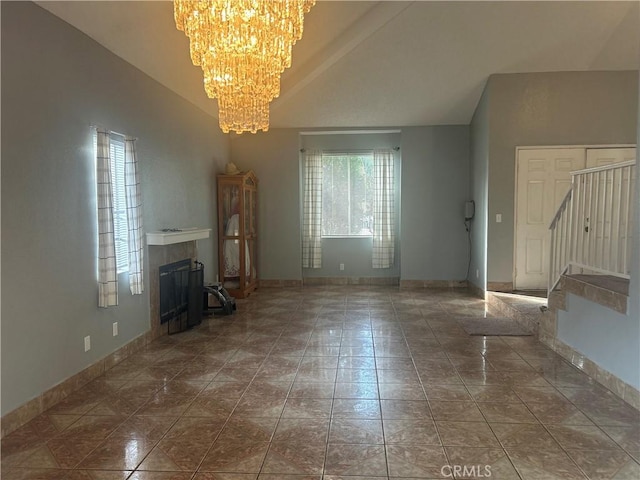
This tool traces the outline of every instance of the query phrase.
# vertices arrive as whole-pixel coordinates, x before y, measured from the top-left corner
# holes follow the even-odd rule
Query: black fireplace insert
[[[160,287],[159,291],[160,301],[160,320],[161,324],[167,323],[168,333],[171,334],[181,332],[201,323],[202,319],[202,305],[204,273],[201,263],[195,262],[194,268],[190,259],[179,261],[159,267]]]

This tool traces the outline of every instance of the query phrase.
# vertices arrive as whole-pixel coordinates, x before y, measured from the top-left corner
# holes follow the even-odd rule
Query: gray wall
[[[475,217],[471,223],[472,257],[468,280],[483,291],[487,291],[487,274],[486,270],[487,258],[487,236],[488,182],[489,149],[488,147],[490,126],[489,121],[489,90],[485,89],[472,119],[470,127],[470,143],[470,198],[475,201]]]
[[[253,170],[259,179],[258,204],[258,278],[273,280],[301,280],[301,253],[299,205],[300,199],[299,186],[299,137],[297,129],[272,129],[267,132],[231,136],[231,150],[232,160],[240,170]]]
[[[93,146],[90,125],[95,124],[137,137],[144,207],[144,222],[147,232],[169,226],[197,226],[214,229],[213,239],[197,242],[201,259],[206,263],[208,278],[215,278],[215,171],[223,167],[229,156],[229,142],[217,127],[217,121],[154,81],[61,20],[30,2],[2,2],[2,281],[2,415],[10,411],[100,359],[149,329],[149,278],[145,278],[146,293],[131,297],[126,275],[120,275],[120,306],[97,309],[96,262],[96,227]],[[93,348],[85,354],[82,337],[90,334]],[[113,337],[111,331],[113,322],[119,322],[119,336]]]
[[[612,144],[632,144],[636,142],[636,129],[638,94],[638,73],[633,71],[619,72],[570,72],[491,75],[487,86],[489,93],[489,158],[487,264],[488,282],[511,282],[513,274],[515,146],[552,145]],[[502,213],[502,223],[495,223],[495,213]]]
[[[469,126],[442,126],[402,128],[400,136],[401,170],[401,237],[398,255],[400,262],[399,274],[402,279],[423,280],[463,280],[466,274],[468,244],[463,222],[464,201],[468,199],[469,169]],[[327,148],[327,139],[317,136],[299,135],[300,131],[292,129],[272,129],[263,134],[232,136],[231,149],[232,160],[243,170],[253,168],[260,180],[259,206],[260,238],[259,278],[273,280],[301,279],[303,274],[301,268],[299,151],[303,141],[306,148]],[[306,270],[304,276],[398,276],[390,270],[377,272],[370,267],[369,243],[365,240],[343,240],[327,239],[324,244],[327,256],[321,273]],[[346,148],[347,135],[336,135],[335,143],[331,143],[331,149]],[[339,272],[338,263],[345,263],[345,271]],[[364,148],[360,143],[351,144],[350,148]]]
[[[637,315],[632,311],[624,315],[578,296],[568,294],[566,300],[566,311],[562,310],[558,311],[558,338],[581,353],[600,366],[640,390],[640,321]],[[639,294],[636,290],[631,297],[631,302],[636,302]],[[638,275],[637,270],[634,275]]]
[[[640,166],[638,158],[636,158],[636,172],[637,176],[636,185],[636,207],[635,228],[633,232],[632,274],[630,284],[629,315],[633,319],[640,323]],[[637,144],[640,144],[640,96],[639,94],[638,111],[638,122],[637,127],[638,131],[637,140]],[[636,353],[636,366],[640,364],[640,348]],[[640,80],[638,89],[640,90]],[[640,383],[640,379],[637,381]]]
[[[469,199],[469,126],[403,127],[401,148],[403,161],[402,168],[401,279],[406,280],[463,280],[466,274],[468,258],[468,241],[464,223],[464,202]]]

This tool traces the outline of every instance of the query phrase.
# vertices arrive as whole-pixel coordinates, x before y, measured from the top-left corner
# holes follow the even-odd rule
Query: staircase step
[[[627,314],[629,284],[629,280],[607,275],[591,275],[577,274],[575,275],[564,275],[561,280],[562,290],[587,299],[623,314]]]
[[[566,300],[565,302],[566,296],[563,290],[555,290],[549,295],[548,302],[548,308],[553,311],[560,310],[566,310]]]
[[[532,297],[524,295],[495,292],[487,292],[487,309],[492,315],[503,316],[514,319],[519,324],[537,336],[540,322],[544,313],[541,307],[546,309],[546,299],[537,297]]]

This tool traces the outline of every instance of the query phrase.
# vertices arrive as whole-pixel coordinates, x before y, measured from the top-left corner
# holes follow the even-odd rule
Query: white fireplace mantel
[[[183,228],[176,231],[164,231],[148,232],[146,235],[148,245],[168,245],[209,238],[211,229],[193,228]]]

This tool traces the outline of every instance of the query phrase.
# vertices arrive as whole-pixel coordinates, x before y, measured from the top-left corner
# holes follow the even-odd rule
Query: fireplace
[[[181,332],[202,322],[203,274],[202,264],[196,262],[193,268],[191,259],[185,259],[165,265],[159,266],[159,315],[161,324],[167,324],[167,333],[171,334]]]
[[[160,316],[160,277],[159,273],[160,267],[189,260],[193,263],[198,256],[197,249],[197,241],[208,238],[210,234],[210,229],[194,229],[190,228],[177,231],[159,231],[147,233],[147,243],[149,247],[149,268],[150,334],[152,339],[168,334],[168,326],[169,322],[161,323]],[[192,309],[196,303],[190,303]]]

